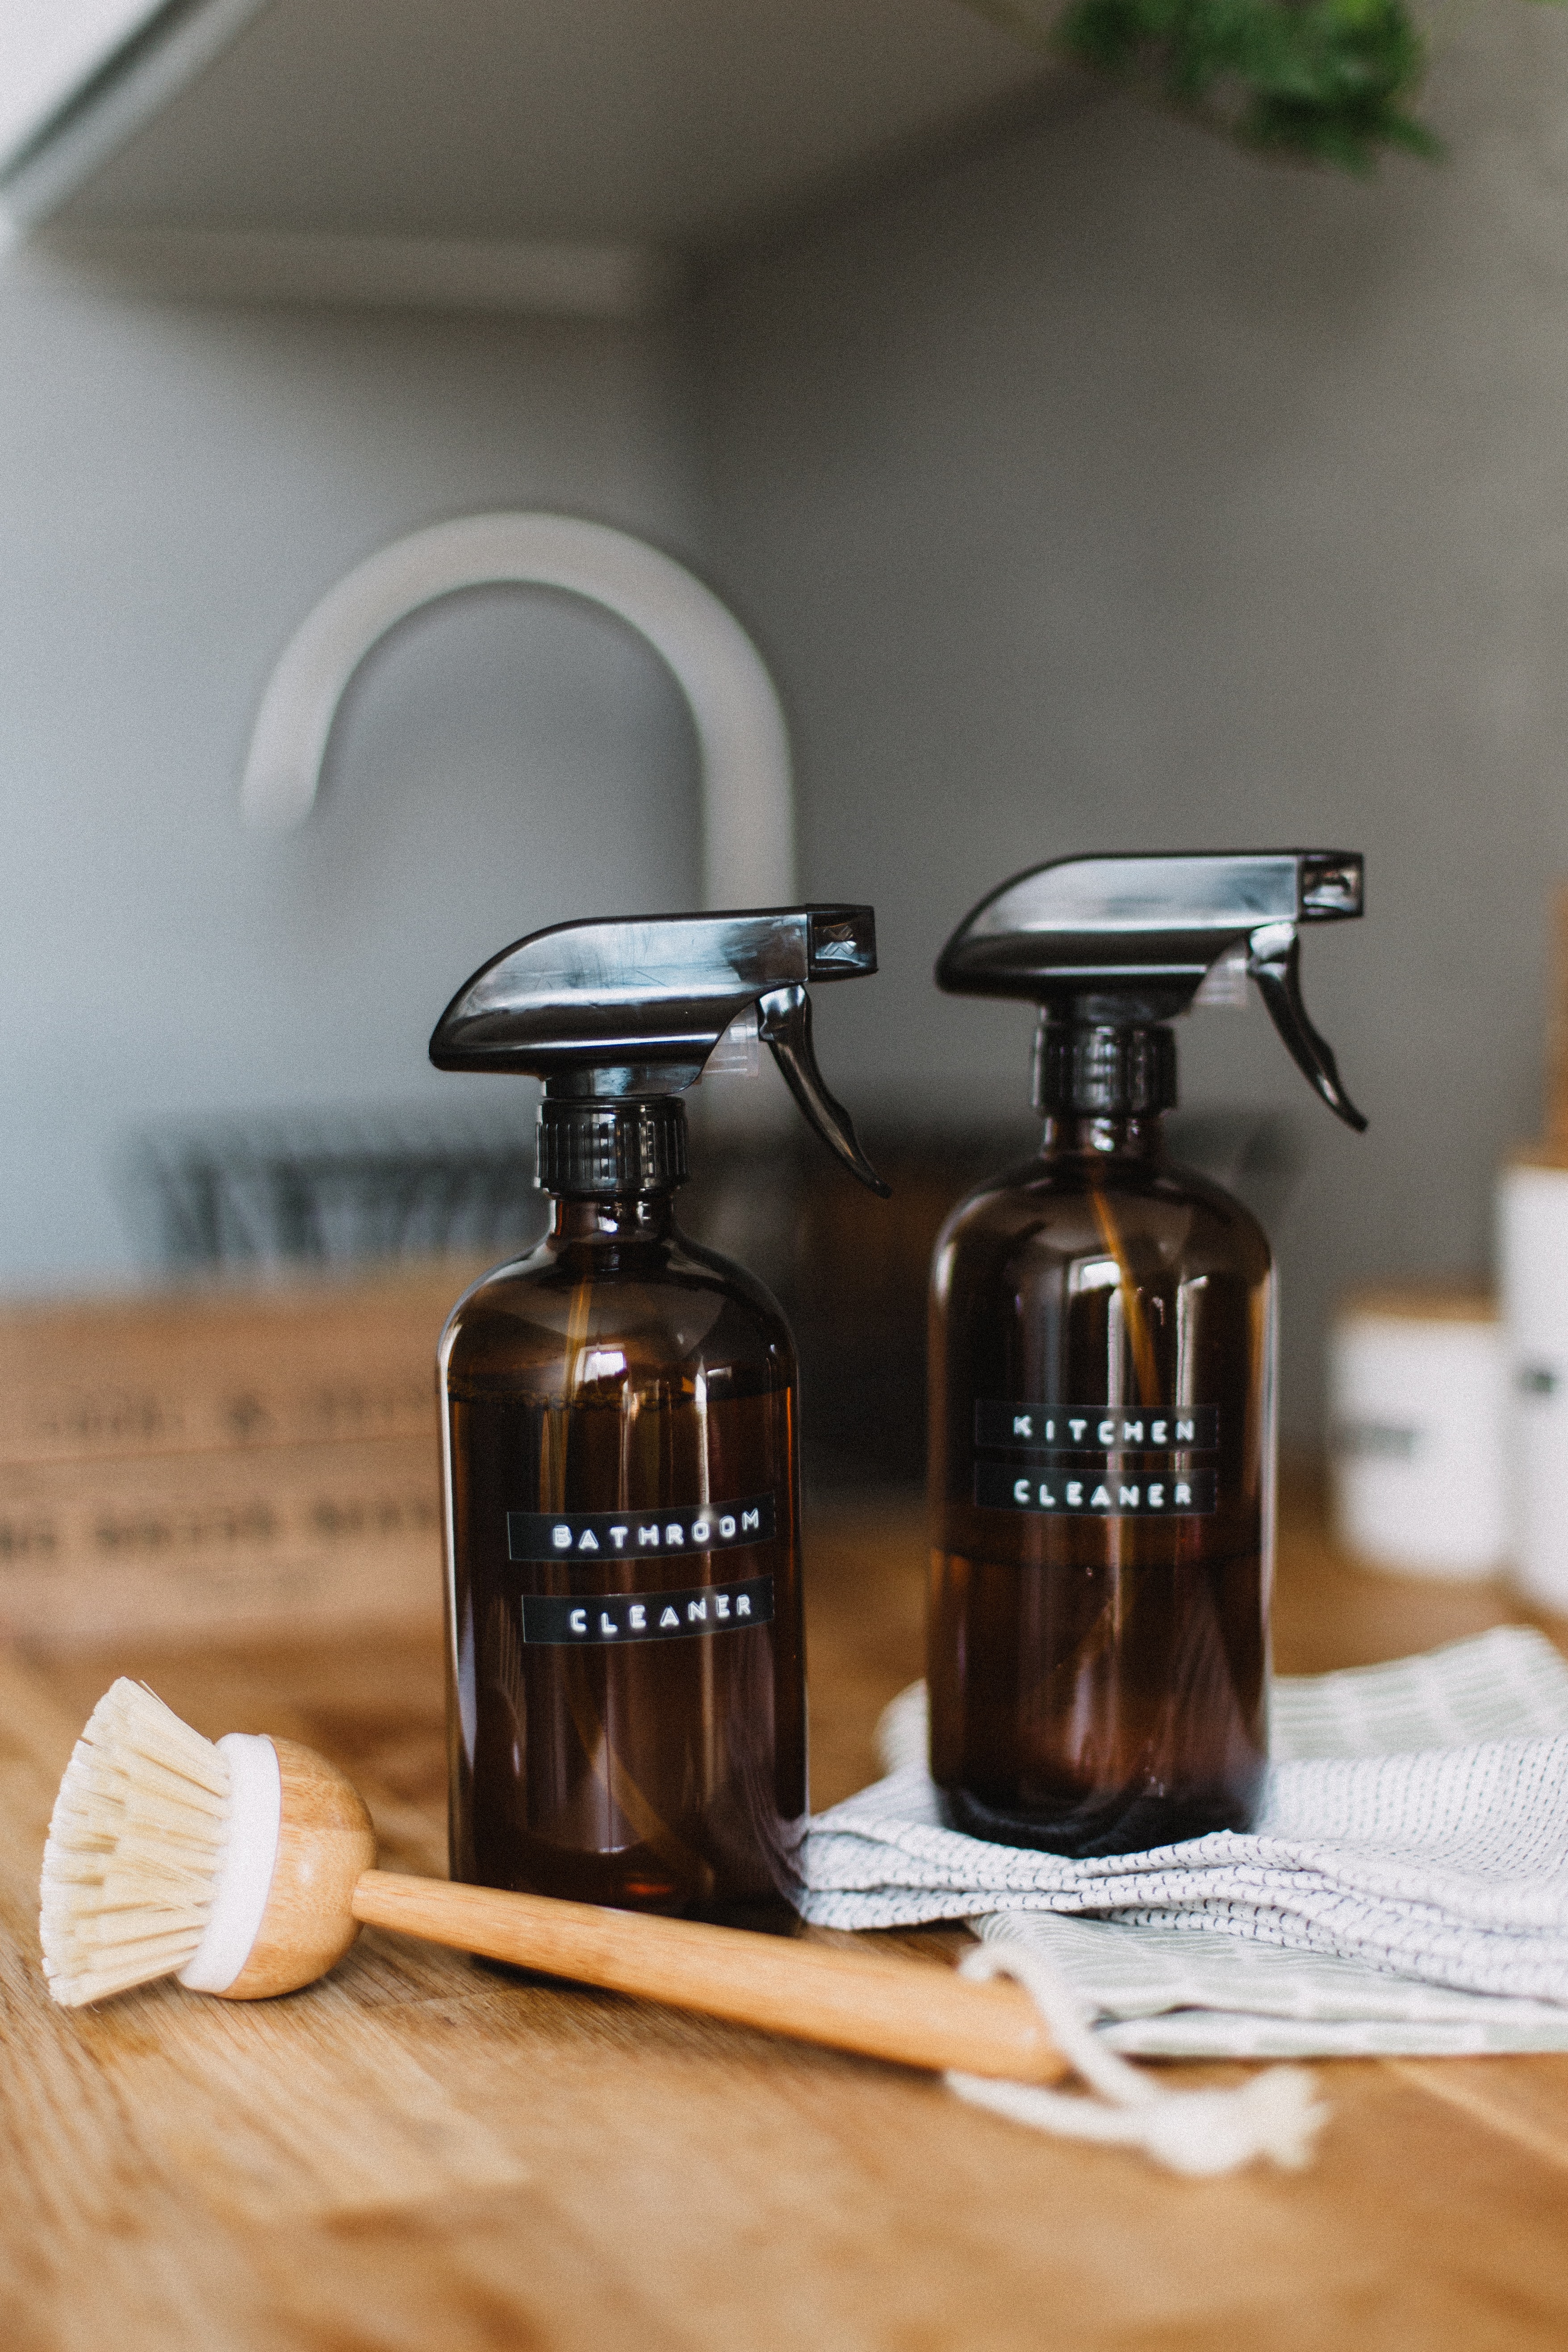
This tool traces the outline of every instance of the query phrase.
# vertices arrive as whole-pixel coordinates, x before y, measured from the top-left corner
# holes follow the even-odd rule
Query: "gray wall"
[[[1014,869],[1069,851],[1310,842],[1365,849],[1371,907],[1364,925],[1309,939],[1308,997],[1373,1127],[1358,1141],[1312,1101],[1258,1012],[1198,1016],[1183,1037],[1188,1100],[1275,1103],[1299,1113],[1310,1167],[1283,1227],[1287,1425],[1304,1437],[1318,1425],[1321,1329],[1333,1293],[1357,1278],[1479,1266],[1489,1253],[1490,1174],[1500,1150],[1538,1121],[1546,889],[1567,866],[1568,201],[1562,173],[1568,21],[1500,4],[1474,14],[1433,91],[1454,152],[1443,170],[1397,163],[1370,185],[1264,165],[1117,99],[1079,92],[1052,124],[997,154],[729,265],[707,287],[700,354],[715,582],[751,620],[791,690],[803,772],[806,886],[878,902],[886,977],[837,1009],[836,1078],[952,1116],[1023,1098],[1028,1020],[1018,1011],[939,999],[928,982],[935,949],[969,904]]]
[[[483,953],[568,907],[681,904],[697,887],[692,753],[674,693],[648,656],[606,620],[525,595],[468,600],[416,621],[373,661],[345,710],[319,817],[293,840],[262,842],[238,828],[235,788],[255,700],[286,636],[320,593],[361,556],[422,521],[495,505],[546,505],[624,524],[690,558],[751,623],[775,667],[797,731],[807,887],[879,904],[886,977],[822,1000],[823,1058],[848,1098],[951,1119],[1024,1103],[1027,1019],[935,996],[930,961],[955,918],[1006,872],[1068,850],[1286,839],[1363,846],[1372,876],[1368,922],[1310,941],[1309,997],[1374,1127],[1357,1142],[1312,1103],[1257,1013],[1204,1015],[1186,1037],[1188,1099],[1279,1104],[1298,1112],[1311,1161],[1283,1229],[1290,1424],[1312,1429],[1327,1302],[1357,1277],[1483,1262],[1495,1158],[1537,1121],[1545,891],[1568,861],[1563,642],[1568,625],[1568,16],[1488,0],[1436,76],[1433,106],[1454,147],[1443,170],[1397,163],[1369,186],[1264,165],[1133,105],[1069,87],[1055,121],[1003,149],[716,266],[690,314],[664,331],[157,305],[0,277],[0,771],[10,808],[0,898],[0,1286],[37,1289],[124,1276],[132,1263],[111,1178],[128,1135],[157,1118],[305,1105],[457,1101],[422,1058],[433,1014]]]
[[[319,596],[358,560],[408,529],[467,510],[540,505],[624,524],[680,551],[688,536],[685,440],[661,338],[645,331],[171,305],[90,296],[16,274],[0,279],[0,778],[7,805],[0,900],[0,1285],[12,1291],[89,1285],[131,1271],[121,1171],[129,1139],[163,1119],[312,1106],[494,1103],[493,1085],[438,1076],[425,1061],[426,1035],[450,992],[488,953],[566,908],[691,903],[699,869],[694,755],[679,695],[642,641],[593,608],[521,592],[453,599],[409,623],[373,656],[343,706],[316,816],[301,834],[273,840],[240,829],[237,787],[257,700],[284,642]]]

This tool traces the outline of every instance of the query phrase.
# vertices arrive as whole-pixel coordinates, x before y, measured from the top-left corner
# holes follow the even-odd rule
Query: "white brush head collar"
[[[230,1779],[227,1828],[214,1888],[209,1918],[198,1948],[177,1979],[188,1990],[212,1994],[225,1994],[241,1974],[256,1943],[270,1892],[279,1847],[281,1816],[281,1778],[278,1755],[269,1738],[231,1732],[216,1744],[228,1764]]]

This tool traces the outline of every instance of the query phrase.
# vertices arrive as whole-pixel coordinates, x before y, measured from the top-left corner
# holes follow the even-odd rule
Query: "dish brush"
[[[143,1685],[120,1678],[94,1708],[64,1776],[47,1833],[41,1887],[41,1944],[49,1992],[62,2006],[82,2006],[169,1975],[188,1990],[234,2000],[261,1999],[300,1989],[328,1973],[366,1924],[558,1977],[919,2067],[1040,2084],[1070,2071],[1029,1992],[1019,1982],[976,1981],[938,1966],[790,1938],[381,1871],[369,1814],[351,1783],[321,1756],[290,1740],[235,1733],[209,1743]]]

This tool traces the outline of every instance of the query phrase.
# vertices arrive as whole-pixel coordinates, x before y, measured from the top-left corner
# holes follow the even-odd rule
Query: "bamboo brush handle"
[[[718,1927],[370,1869],[359,1877],[352,1903],[360,1922],[583,1983],[636,1995],[789,2036],[919,2067],[1042,2083],[1068,2071],[1027,1992],[1011,1982],[973,1982],[937,1966]]]

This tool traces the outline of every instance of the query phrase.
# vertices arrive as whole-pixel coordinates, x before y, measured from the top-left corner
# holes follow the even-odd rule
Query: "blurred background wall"
[[[1395,163],[1371,184],[1265,164],[1098,90],[1070,90],[1053,122],[926,185],[812,226],[714,274],[699,320],[711,575],[753,625],[790,689],[801,762],[805,886],[877,899],[885,979],[845,996],[837,1067],[854,1100],[876,1087],[907,1107],[992,1108],[1026,1099],[1029,1021],[1022,1010],[938,997],[931,961],[954,919],[1008,872],[1068,851],[1314,842],[1367,852],[1368,919],[1307,938],[1307,999],[1372,1127],[1355,1139],[1310,1098],[1258,1005],[1183,1024],[1185,1100],[1279,1105],[1298,1125],[1307,1166],[1276,1235],[1284,1265],[1284,1425],[1300,1441],[1321,1430],[1321,1334],[1334,1294],[1367,1276],[1485,1267],[1497,1158],[1538,1124],[1548,887],[1568,864],[1568,22],[1553,11],[1474,10],[1433,79],[1431,113],[1451,150],[1440,168]]]
[[[693,900],[700,856],[694,751],[680,695],[644,642],[596,608],[527,591],[455,597],[410,620],[372,655],[342,707],[319,807],[306,830],[279,839],[241,830],[237,785],[257,702],[285,641],[320,596],[359,560],[422,522],[498,507],[543,507],[613,520],[689,557],[689,431],[671,394],[668,339],[659,328],[174,303],[86,289],[17,259],[0,274],[0,772],[7,813],[0,884],[0,1286],[31,1292],[123,1279],[135,1265],[123,1160],[132,1137],[163,1122],[281,1109],[492,1103],[497,1090],[431,1071],[424,1045],[442,1005],[476,964],[512,937],[587,902],[615,912]]]
[[[1288,1108],[1310,1156],[1284,1223],[1288,1427],[1313,1434],[1327,1302],[1359,1276],[1484,1263],[1496,1157],[1537,1121],[1545,889],[1568,860],[1562,644],[1568,607],[1568,19],[1500,0],[1468,17],[1435,75],[1430,111],[1452,151],[1442,168],[1394,163],[1368,185],[1264,164],[1136,106],[1066,81],[1048,118],[914,184],[869,189],[711,260],[689,300],[656,324],[615,326],[186,303],[90,289],[14,257],[0,268],[0,775],[9,808],[4,872],[0,1285],[10,1291],[91,1286],[133,1269],[114,1172],[130,1134],[159,1118],[457,1099],[424,1064],[425,1038],[453,985],[505,940],[565,913],[689,904],[698,874],[693,752],[677,696],[648,653],[603,615],[523,593],[458,599],[410,624],[374,656],[344,708],[316,817],[282,842],[240,831],[236,786],[255,704],[283,642],[317,597],[363,555],[416,525],[483,508],[543,506],[626,525],[694,564],[752,626],[781,684],[796,738],[805,888],[878,904],[885,978],[822,1003],[824,1065],[853,1102],[953,1126],[1026,1105],[1027,1019],[935,996],[929,966],[948,928],[1008,871],[1071,850],[1321,840],[1368,853],[1368,921],[1310,941],[1308,998],[1373,1128],[1353,1139],[1310,1100],[1257,1010],[1187,1024],[1187,1098]]]

